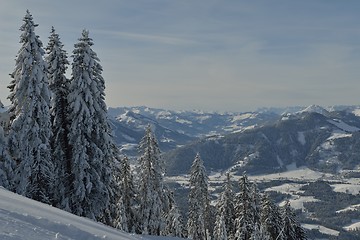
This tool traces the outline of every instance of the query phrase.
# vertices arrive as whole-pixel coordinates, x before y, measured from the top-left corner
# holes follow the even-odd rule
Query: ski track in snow
[[[52,239],[71,240],[94,240],[98,239],[119,240],[141,240],[157,239],[164,240],[177,238],[139,235],[129,234],[85,218],[77,216],[53,207],[24,197],[0,188],[0,239],[5,240],[48,240]]]

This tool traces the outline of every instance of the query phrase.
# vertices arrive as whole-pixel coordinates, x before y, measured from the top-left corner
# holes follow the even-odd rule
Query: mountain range
[[[286,166],[293,164],[300,166],[308,166],[314,169],[332,173],[341,169],[357,169],[360,156],[360,116],[360,108],[356,106],[322,107],[313,105],[308,107],[274,108],[265,108],[253,112],[237,113],[229,112],[223,113],[195,111],[174,111],[144,107],[129,107],[109,108],[108,112],[112,123],[116,140],[121,148],[121,152],[130,156],[136,156],[136,147],[144,133],[145,126],[151,124],[158,139],[167,167],[168,175],[175,175],[187,173],[196,153],[200,153],[208,170],[221,171],[231,170],[240,173],[244,171],[252,173],[272,173],[286,170]]]

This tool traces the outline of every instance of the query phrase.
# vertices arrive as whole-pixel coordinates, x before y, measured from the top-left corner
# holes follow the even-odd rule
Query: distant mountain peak
[[[318,113],[324,115],[326,115],[330,112],[328,111],[324,108],[318,105],[312,104],[314,105],[311,105],[300,111],[298,112],[301,113],[307,112],[312,113]]]

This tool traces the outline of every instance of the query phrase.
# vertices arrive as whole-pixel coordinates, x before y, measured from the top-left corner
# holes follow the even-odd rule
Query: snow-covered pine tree
[[[184,237],[184,229],[183,220],[180,212],[177,205],[176,206],[175,200],[173,195],[173,191],[168,194],[169,195],[168,200],[169,198],[169,210],[165,215],[166,220],[165,227],[164,231],[162,235],[176,237],[180,237],[180,238]]]
[[[250,192],[251,190],[251,208],[253,223],[258,225],[260,224],[261,206],[261,195],[258,188],[256,183],[253,183],[252,182]]]
[[[280,209],[269,197],[266,193],[262,198],[261,205],[261,212],[260,219],[261,225],[269,234],[271,239],[275,240],[276,239],[280,240],[283,239],[283,233],[282,229],[283,227],[282,218],[281,214]]]
[[[206,227],[210,225],[209,221],[210,217],[209,218],[210,205],[208,187],[208,177],[202,160],[198,152],[192,164],[190,172],[190,183],[189,203],[188,218],[187,227],[188,237],[195,240],[199,240],[208,239],[208,233],[213,230]]]
[[[223,213],[219,213],[218,215],[217,213],[216,220],[213,235],[215,240],[226,240],[228,239],[226,226],[225,222],[226,220],[224,217]]]
[[[116,161],[112,168],[113,181],[112,179],[111,184],[111,188],[113,193],[110,198],[109,207],[105,211],[103,216],[99,220],[104,223],[115,228],[120,229],[124,231],[128,231],[127,222],[127,218],[125,213],[123,199],[120,182],[121,176],[121,168],[120,163],[116,158]]]
[[[69,200],[68,198],[73,178],[71,174],[71,151],[68,139],[70,122],[67,117],[68,113],[68,102],[67,98],[69,94],[69,88],[70,82],[65,75],[69,63],[67,59],[67,54],[65,50],[63,50],[63,45],[58,34],[55,31],[54,27],[52,27],[48,44],[46,48],[47,54],[46,59],[50,91],[52,90],[51,114],[52,126],[52,136],[51,140],[52,152],[55,168],[55,186],[57,186],[54,195],[54,205],[63,210],[70,211]]]
[[[160,157],[160,150],[156,139],[151,129],[151,125],[148,125],[145,131],[145,135],[141,140],[139,146],[139,155],[140,153],[139,162],[139,191],[138,193],[140,205],[139,209],[140,229],[141,233],[152,235],[160,235],[163,229],[164,224],[164,220],[162,217],[164,214],[164,195],[163,178],[164,172],[163,163]]]
[[[255,223],[254,229],[251,235],[250,240],[273,240],[270,237],[269,233],[264,229],[262,225],[256,224]],[[280,238],[278,239],[274,238],[277,240],[281,240]]]
[[[135,210],[138,204],[137,199],[137,194],[132,173],[129,162],[128,158],[124,157],[120,163],[120,169],[119,174],[121,175],[116,175],[115,177],[120,186],[121,195],[122,199],[122,203],[124,206],[124,213],[126,217],[127,223],[127,231],[131,233],[135,233],[138,228],[138,222],[139,220],[137,216],[136,210]]]
[[[282,208],[283,229],[283,233],[284,240],[303,240],[307,239],[305,232],[301,225],[298,221],[295,213],[291,206],[289,201],[286,201],[285,205]]]
[[[4,130],[2,126],[0,126],[0,186],[1,186],[11,191],[12,191],[14,186],[13,185],[12,181],[13,177],[13,172],[15,168],[15,163],[10,157],[7,145],[7,139],[4,133]]]
[[[117,216],[113,222],[114,227],[123,231],[128,232],[129,232],[128,225],[128,220],[126,214],[124,203],[124,201],[122,197],[118,200],[118,201],[116,210],[118,211]]]
[[[240,186],[240,191],[236,198],[235,209],[236,214],[235,227],[235,231],[234,240],[246,240],[250,239],[252,233],[254,229],[253,229],[255,225],[254,220],[254,214],[253,210],[252,199],[251,188],[252,188],[251,184],[248,179],[245,173],[240,180],[239,184]]]
[[[16,59],[15,69],[11,75],[12,80],[9,86],[10,92],[9,99],[11,103],[9,110],[11,120],[10,125],[8,144],[11,157],[16,161],[16,168],[14,174],[15,191],[20,194],[39,201],[50,203],[52,199],[54,172],[54,166],[51,158],[50,147],[51,130],[50,109],[50,93],[47,75],[46,65],[43,59],[44,51],[42,47],[42,43],[34,30],[38,25],[33,22],[33,18],[28,9],[23,20],[24,22],[20,29],[22,32],[20,39],[21,46]]]
[[[226,234],[228,238],[230,238],[234,235],[235,231],[235,225],[234,227],[235,217],[235,213],[234,202],[235,196],[233,192],[233,188],[229,173],[227,173],[227,178],[224,184],[223,189],[223,190],[220,196],[219,201],[216,206],[217,211],[217,219],[219,218],[218,215],[222,215],[224,219],[226,228]]]
[[[72,76],[70,84],[68,100],[69,104],[69,111],[68,118],[71,123],[68,137],[71,150],[71,171],[73,182],[71,186],[69,199],[70,203],[71,211],[77,215],[99,220],[103,220],[103,215],[109,207],[111,196],[116,189],[116,185],[113,180],[113,174],[112,169],[117,157],[117,149],[115,145],[111,133],[111,129],[107,117],[107,110],[104,98],[105,83],[102,77],[102,68],[96,54],[92,49],[93,42],[87,30],[83,30],[82,35],[79,39],[79,42],[74,45],[72,69]]]

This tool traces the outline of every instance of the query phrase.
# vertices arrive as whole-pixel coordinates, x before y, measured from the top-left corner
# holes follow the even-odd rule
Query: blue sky
[[[306,0],[302,1],[288,0],[126,0],[60,0],[1,0],[0,17],[0,99],[5,103],[9,93],[6,87],[10,81],[8,74],[12,72],[15,63],[14,59],[19,48],[20,28],[26,9],[30,10],[38,26],[36,32],[46,47],[51,26],[55,26],[70,57],[74,45],[84,28],[88,29],[94,41],[93,49],[97,52],[104,70],[103,75],[106,82],[106,101],[109,106],[136,106],[141,105],[171,109],[195,109],[225,111],[243,111],[254,110],[260,107],[305,105],[316,104],[325,106],[334,105],[352,105],[360,103],[360,0]]]

